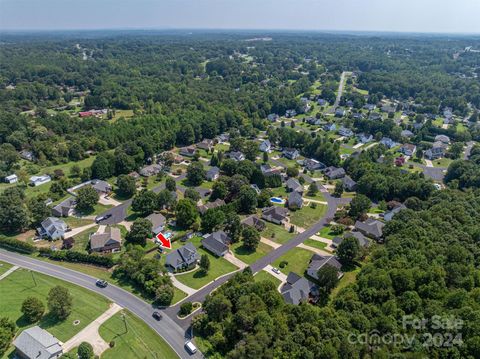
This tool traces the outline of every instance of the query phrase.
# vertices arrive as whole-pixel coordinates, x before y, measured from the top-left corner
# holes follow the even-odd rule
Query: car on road
[[[152,317],[158,321],[162,319],[162,313],[161,315],[158,311],[154,311],[152,315]]]
[[[185,344],[185,346],[189,352],[189,353],[194,354],[197,352],[197,348],[196,347],[191,341],[187,341]]]
[[[96,223],[98,223],[107,219],[113,216],[111,215],[113,214],[105,214],[107,215],[101,216],[96,218]]]
[[[274,267],[273,269],[272,267],[272,271],[277,274],[280,274],[280,270],[279,269]]]
[[[100,279],[97,279],[96,284],[99,287],[104,288],[108,286],[108,282],[104,280]]]

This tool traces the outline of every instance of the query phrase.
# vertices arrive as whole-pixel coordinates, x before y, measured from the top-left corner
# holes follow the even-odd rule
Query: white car
[[[277,274],[280,274],[280,270],[279,269],[274,267],[273,269],[272,267],[272,271]]]
[[[195,354],[197,352],[197,348],[196,347],[191,341],[187,341],[185,344],[185,346],[187,349],[191,354]]]

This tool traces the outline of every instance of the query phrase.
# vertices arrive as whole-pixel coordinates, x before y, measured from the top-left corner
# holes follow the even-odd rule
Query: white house
[[[18,182],[18,178],[17,175],[13,174],[5,177],[5,181],[6,183],[10,183],[10,184]]]
[[[271,142],[269,140],[265,140],[260,144],[259,149],[262,152],[270,152],[271,150]]]
[[[31,176],[30,179],[30,185],[33,186],[38,186],[47,183],[51,181],[51,177],[50,176],[45,174],[46,175],[36,176]]]

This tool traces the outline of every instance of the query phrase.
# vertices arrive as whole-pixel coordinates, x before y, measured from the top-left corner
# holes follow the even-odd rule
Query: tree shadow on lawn
[[[193,274],[193,278],[199,279],[197,278],[203,278],[207,276],[208,272],[205,271],[201,269],[199,269]]]
[[[243,255],[245,256],[250,255],[256,253],[256,250],[249,248],[248,248],[243,245],[240,246],[234,249],[234,253],[241,256]]]

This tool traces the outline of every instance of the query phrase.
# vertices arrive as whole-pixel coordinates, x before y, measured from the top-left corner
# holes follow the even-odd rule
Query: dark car
[[[158,321],[162,319],[162,315],[159,312],[155,311],[154,313],[153,311],[152,317]]]
[[[96,281],[96,285],[99,287],[104,288],[108,286],[108,282],[104,280],[99,279]]]
[[[113,216],[111,215],[113,214],[106,214],[106,215],[98,217],[96,220],[96,223],[98,223],[107,219]]]

